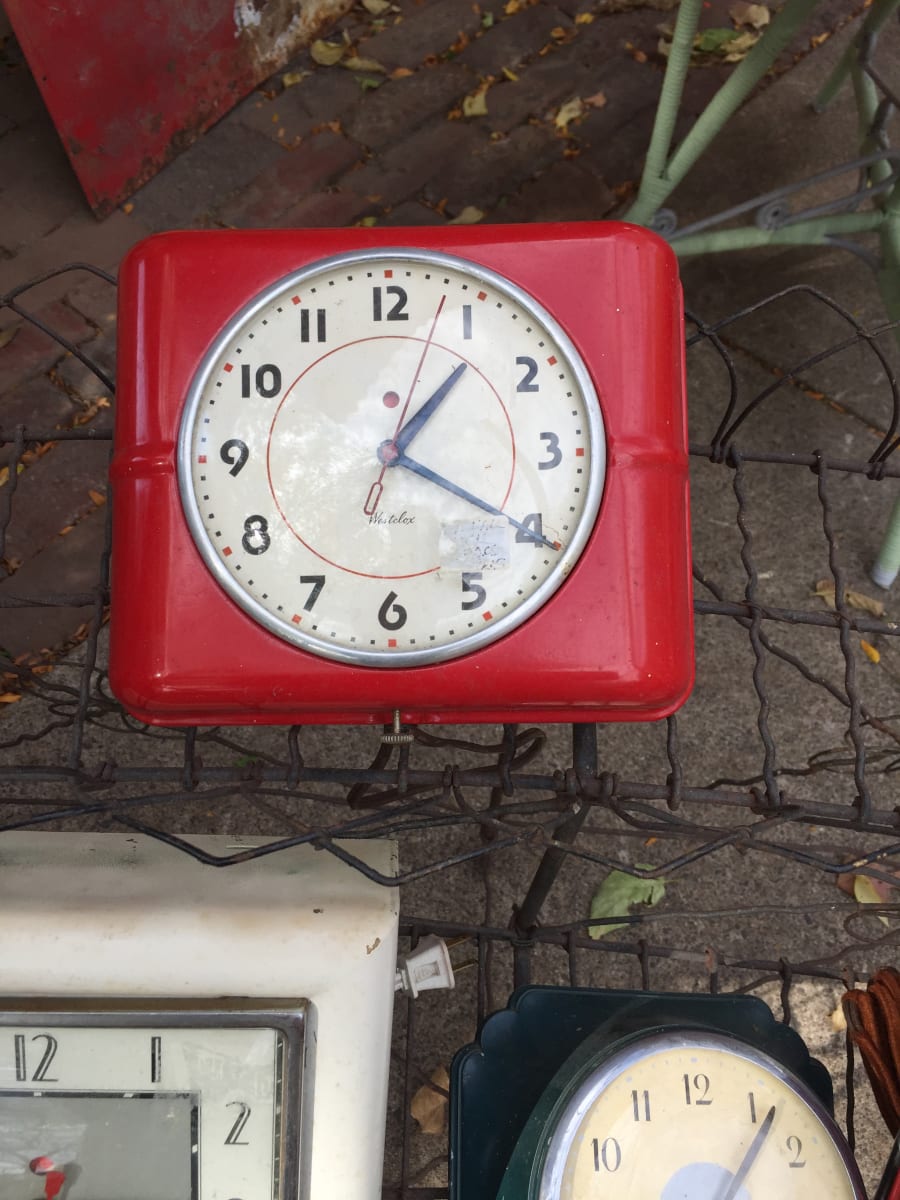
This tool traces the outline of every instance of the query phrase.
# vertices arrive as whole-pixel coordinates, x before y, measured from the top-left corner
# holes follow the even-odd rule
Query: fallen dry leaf
[[[554,123],[557,129],[565,132],[571,122],[577,120],[583,116],[585,112],[585,105],[581,98],[576,97],[560,107],[554,118]]]
[[[420,1087],[412,1098],[410,1105],[410,1114],[418,1123],[422,1132],[428,1134],[442,1134],[446,1126],[448,1103],[449,1077],[446,1068],[440,1065],[430,1075],[431,1083]]]
[[[9,704],[14,703],[22,699],[22,694],[7,692],[0,694],[0,703],[5,704]]]
[[[106,503],[106,495],[93,489],[89,489],[88,493],[91,499],[96,506],[100,506]]]
[[[362,0],[363,6],[369,13],[375,16],[379,16],[389,11],[393,7],[389,0]]]
[[[769,8],[763,4],[745,2],[745,0],[738,0],[729,8],[729,15],[736,24],[750,27],[759,31],[770,23],[771,15]]]
[[[835,1032],[844,1032],[846,1029],[846,1018],[843,1010],[843,1006],[840,1001],[837,1006],[830,1016],[830,1020],[832,1028]]]
[[[449,221],[448,224],[453,225],[468,225],[477,223],[483,219],[485,215],[484,211],[472,205],[466,205],[457,216]]]
[[[289,72],[282,75],[282,83],[285,88],[293,87],[299,83],[311,73],[307,71],[297,71],[295,72]]]
[[[575,16],[575,25],[584,24],[592,23],[596,19],[595,14],[589,13],[580,13]]]
[[[488,111],[486,98],[487,86],[482,86],[476,91],[464,97],[462,104],[462,112],[465,117],[475,117],[487,115]]]
[[[885,615],[885,606],[882,602],[863,593],[850,589],[845,589],[845,601],[850,606],[869,613],[879,619]],[[835,586],[832,580],[823,579],[817,582],[814,590],[814,594],[824,600],[831,608],[835,608]]]
[[[502,67],[502,73],[506,79],[512,82],[518,82],[519,76],[508,67]]]
[[[735,63],[742,60],[759,40],[761,35],[755,32],[748,31],[729,41],[724,58],[725,63]]]
[[[583,98],[583,102],[586,107],[595,108],[601,108],[606,105],[607,99],[604,93],[600,91],[588,97]]]
[[[390,74],[390,78],[395,79],[404,78],[412,75],[415,73],[410,68],[402,67],[396,67]]]
[[[380,73],[385,73],[386,69],[381,63],[374,59],[361,57],[356,55],[351,55],[341,60],[341,65],[353,71],[362,71]]]
[[[865,655],[872,663],[876,664],[880,662],[881,654],[872,644],[861,638],[860,645]]]
[[[825,31],[819,35],[811,37],[809,43],[811,48],[815,49],[829,39],[832,35],[832,31]]]
[[[346,46],[339,43],[328,42],[317,38],[310,47],[310,55],[317,64],[324,66],[336,65],[344,55]]]

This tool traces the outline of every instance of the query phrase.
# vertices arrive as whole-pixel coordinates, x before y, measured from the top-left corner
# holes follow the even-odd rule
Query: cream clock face
[[[600,405],[584,363],[561,327],[535,300],[507,280],[469,261],[424,251],[400,249],[346,254],[318,262],[268,288],[230,322],[213,344],[190,387],[178,447],[179,485],[188,522],[204,562],[232,598],[261,625],[288,641],[325,657],[366,666],[411,666],[454,658],[497,639],[536,612],[566,580],[593,531],[602,495],[606,457]]]
[[[851,1200],[865,1195],[854,1163],[836,1126],[817,1100],[768,1057],[719,1035],[698,1033],[653,1035],[612,1056],[572,1098],[553,1136],[539,1191],[539,1200],[587,1200],[591,1197],[667,1200],[702,1197],[712,1200],[760,1200],[816,1197],[820,1200]]]
[[[291,1013],[215,1011],[167,1012],[128,1011],[121,1007],[116,1011],[66,1011],[35,1019],[35,1014],[5,1012],[0,1030],[0,1195],[10,1200],[293,1200],[301,1195],[299,1100],[304,1086],[303,1047],[306,1010]]]

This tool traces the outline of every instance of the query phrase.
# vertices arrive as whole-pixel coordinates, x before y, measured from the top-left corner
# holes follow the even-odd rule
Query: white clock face
[[[232,320],[212,346],[191,386],[181,427],[178,468],[183,504],[197,546],[215,577],[241,607],[276,635],[326,657],[371,666],[408,666],[451,658],[479,648],[523,622],[552,596],[571,571],[594,528],[605,478],[605,442],[598,398],[583,362],[561,327],[533,299],[499,275],[462,260],[415,249],[347,254],[319,262],[271,287]]]
[[[73,1012],[35,1024],[6,1013],[0,1033],[0,1194],[7,1200],[208,1200],[284,1200],[297,1198],[298,1103],[287,1080],[299,1083],[297,1068],[288,1061],[296,1052],[300,1018],[282,1021],[282,1027],[227,1027],[231,1015],[199,1017],[193,1012],[142,1024],[148,1017],[136,1011],[131,1017]]]
[[[567,1109],[551,1145],[538,1200],[586,1200],[590,1197],[658,1197],[669,1200],[700,1196],[726,1200],[753,1200],[764,1197],[852,1200],[865,1195],[856,1168],[837,1128],[817,1101],[770,1059],[721,1036],[701,1034],[651,1036],[609,1059],[594,1082],[584,1085]]]

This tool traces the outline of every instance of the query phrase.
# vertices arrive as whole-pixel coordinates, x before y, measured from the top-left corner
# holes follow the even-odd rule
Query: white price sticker
[[[442,526],[439,546],[442,568],[447,570],[478,571],[501,569],[507,567],[510,561],[510,525],[502,518],[450,523]]]

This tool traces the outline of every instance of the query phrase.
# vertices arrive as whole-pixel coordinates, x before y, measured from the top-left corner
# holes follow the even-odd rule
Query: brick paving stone
[[[40,376],[0,395],[0,429],[7,435],[19,424],[35,430],[42,431],[69,425],[79,408],[66,391],[44,377]]]
[[[26,561],[40,553],[59,535],[60,531],[92,512],[96,505],[90,494],[106,495],[110,446],[109,441],[81,442],[63,441],[56,444],[19,474],[12,504],[12,516],[6,531],[5,558]]]
[[[299,85],[295,85],[277,94],[267,94],[261,91],[253,92],[241,102],[233,112],[232,119],[246,128],[263,135],[277,145],[289,148],[295,146],[321,123],[321,119],[310,112],[298,90]]]
[[[278,105],[286,105],[288,111],[295,105],[308,112],[314,122],[314,127],[336,120],[341,121],[351,111],[370,98],[371,93],[363,91],[356,73],[340,67],[321,67],[311,63],[311,73],[299,83],[284,91],[276,98]]]
[[[490,88],[486,96],[487,116],[482,118],[492,131],[509,132],[533,118],[542,119],[567,100],[579,95],[592,94],[595,68],[573,63],[569,57],[558,53],[538,60],[524,68],[516,81],[504,79]]]
[[[359,106],[343,124],[345,132],[372,151],[408,136],[434,117],[444,114],[478,83],[476,77],[456,63],[443,65],[440,69],[423,68],[411,76],[388,81],[376,91],[368,93],[365,103]]]
[[[23,249],[12,260],[0,262],[0,294],[13,286],[70,263],[85,262],[115,272],[121,258],[133,244],[151,232],[134,214],[116,211],[101,222],[95,218],[85,203],[82,209],[45,237]],[[28,307],[37,308],[65,295],[72,285],[73,273],[67,272],[47,280],[27,293]],[[17,319],[7,311],[0,310],[0,329]]]
[[[17,332],[7,344],[0,349],[0,395],[30,378],[47,371],[66,353],[65,349],[29,322],[23,321]],[[60,302],[55,302],[34,314],[49,327],[68,339],[73,344],[81,344],[94,336],[95,329],[72,309]]]
[[[133,196],[134,213],[148,228],[155,231],[176,228],[190,228],[209,223],[210,214],[228,197],[248,185],[258,175],[282,156],[284,151],[270,139],[235,122],[221,121],[197,141],[189,155],[180,155]]]
[[[8,66],[0,71],[0,111],[17,127],[37,119],[49,122],[49,117],[40,92],[24,61],[19,65]]]
[[[279,151],[276,160],[260,173],[229,203],[224,205],[217,215],[224,224],[242,227],[269,227],[279,224],[284,214],[304,197],[318,191],[363,157],[360,148],[347,138],[328,130],[323,130],[303,141],[296,149]]]
[[[337,190],[314,192],[304,197],[278,217],[275,226],[279,228],[312,228],[343,227],[372,212],[373,205],[354,192]]]
[[[83,207],[84,200],[64,151],[48,119],[34,120],[10,132],[0,140],[0,186],[2,190],[4,243],[12,252],[27,243],[41,238]]]
[[[371,204],[386,210],[413,196],[437,173],[443,173],[460,162],[481,139],[469,123],[449,120],[441,116],[408,137],[403,139],[342,177],[341,185],[368,199]]]
[[[117,297],[115,285],[100,277],[88,272],[73,272],[70,278],[73,285],[66,293],[66,303],[80,313],[101,330],[115,327]]]
[[[41,553],[29,559],[15,574],[0,582],[0,596],[34,597],[53,594],[90,592],[99,585],[101,556],[106,543],[106,506],[94,510],[77,524],[68,535],[56,537]],[[13,659],[24,653],[58,647],[70,639],[81,624],[92,615],[93,607],[40,607],[0,609],[0,647]]]
[[[506,222],[599,220],[611,212],[617,203],[615,196],[600,175],[576,161],[564,160],[552,166],[538,178],[524,184],[519,193],[495,211],[493,218]]]
[[[84,405],[103,397],[110,398],[110,390],[95,371],[75,355],[67,354],[56,366],[53,373],[54,380]],[[116,347],[115,330],[109,327],[84,348],[85,356],[111,379],[115,380]]]
[[[409,200],[403,202],[378,221],[378,225],[395,226],[437,226],[446,224],[446,219],[439,213],[419,201]]]
[[[523,125],[502,139],[492,140],[487,130],[483,130],[481,140],[461,161],[447,163],[442,171],[431,178],[423,190],[423,199],[434,206],[445,202],[447,215],[456,216],[467,204],[490,210],[502,196],[515,194],[524,182],[537,174],[551,163],[562,159],[565,143],[546,126]]]
[[[440,58],[463,37],[470,37],[482,28],[482,15],[479,7],[470,0],[440,0],[440,3],[425,4],[408,9],[400,21],[360,42],[359,51],[362,56],[375,59],[389,69],[399,67],[415,69],[428,59]]]
[[[476,71],[480,76],[499,76],[505,68],[513,71],[525,61],[535,56],[546,45],[551,42],[551,31],[556,28],[574,29],[568,14],[553,5],[537,5],[518,12],[499,21],[458,55],[458,61]]]

